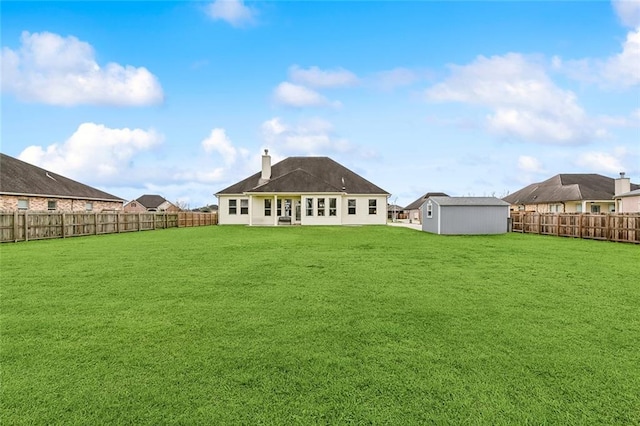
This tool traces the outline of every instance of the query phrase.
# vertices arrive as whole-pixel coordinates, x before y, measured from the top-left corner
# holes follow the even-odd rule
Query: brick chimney
[[[268,149],[264,149],[264,155],[262,155],[262,170],[261,177],[259,180],[259,185],[262,185],[270,181],[271,173],[271,158],[268,154]]]
[[[620,172],[620,177],[616,179],[615,180],[615,191],[614,196],[617,196],[631,191],[630,180],[630,178],[626,178],[625,176],[625,172]]]

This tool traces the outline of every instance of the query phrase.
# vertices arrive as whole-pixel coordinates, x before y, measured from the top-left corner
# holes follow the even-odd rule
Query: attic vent
[[[51,179],[55,181],[57,180],[53,177],[47,172],[45,172],[46,176]]]
[[[342,186],[342,190],[345,191],[346,189],[344,177],[341,178]]]

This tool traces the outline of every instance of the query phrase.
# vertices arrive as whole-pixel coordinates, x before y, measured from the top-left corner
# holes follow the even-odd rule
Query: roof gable
[[[0,193],[22,195],[32,195],[93,200],[113,201],[120,202],[125,200],[113,195],[33,165],[4,154],[0,153]]]
[[[159,195],[146,194],[136,199],[136,201],[146,208],[158,208],[162,204],[168,201],[163,197]]]
[[[389,194],[387,192],[342,165],[327,157],[289,157],[271,166],[271,180],[263,185],[259,184],[261,172],[255,174],[218,192],[216,195],[231,194],[241,194],[247,192],[343,192],[355,194]],[[301,178],[301,182],[295,181],[294,176]],[[289,174],[295,171],[297,174],[284,178]]]

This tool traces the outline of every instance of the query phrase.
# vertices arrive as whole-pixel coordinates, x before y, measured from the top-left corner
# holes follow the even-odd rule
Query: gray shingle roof
[[[30,164],[7,155],[0,153],[0,193],[18,195],[29,195],[50,197],[122,202],[123,199],[52,172]]]
[[[220,191],[216,194],[240,194],[248,192],[289,193],[318,192],[344,192],[354,194],[384,194],[388,196],[388,192],[377,186],[328,157],[289,157],[273,165],[271,169],[271,180],[263,185],[259,185],[259,180],[261,176],[261,171],[243,180]],[[342,187],[342,179],[344,179],[344,191]]]
[[[634,196],[640,196],[640,189],[637,189],[635,190],[615,196],[615,198],[622,198]]]
[[[404,208],[406,210],[414,210],[419,209],[422,204],[423,204],[425,200],[431,196],[448,196],[447,194],[440,192],[428,192]]]
[[[555,202],[590,200],[608,200],[613,198],[615,190],[615,179],[597,174],[559,174],[547,180],[539,183],[532,184],[503,198],[503,200],[513,204],[533,204]],[[631,184],[631,190],[640,189],[640,185]]]
[[[163,203],[168,200],[163,197],[159,195],[146,194],[134,200],[143,206],[147,208],[157,208]]]
[[[458,197],[436,196],[428,197],[441,206],[503,206],[507,207],[511,204],[495,197]]]

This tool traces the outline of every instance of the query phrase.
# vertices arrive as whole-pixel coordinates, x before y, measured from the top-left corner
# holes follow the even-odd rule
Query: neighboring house
[[[623,213],[636,213],[640,212],[640,189],[636,189],[636,190],[620,194],[615,196],[616,208],[616,212]]]
[[[421,230],[436,234],[451,235],[501,234],[508,232],[509,203],[494,197],[461,197],[431,196],[421,206],[423,221]]]
[[[152,195],[146,194],[125,204],[124,209],[125,212],[174,212],[181,211],[179,207],[173,204],[160,195]]]
[[[0,211],[87,211],[122,210],[124,200],[108,193],[14,158],[5,154],[0,154]]]
[[[389,193],[331,159],[327,157],[289,157],[272,166],[267,149],[262,158],[262,171],[255,174],[215,194],[219,199],[218,222],[223,224],[268,225],[276,226],[281,224],[326,225],[387,224],[387,201]]]
[[[388,214],[388,220],[392,220],[393,221],[401,219],[406,219],[406,215],[402,206],[397,205],[393,204],[389,204],[387,208]]]
[[[553,212],[602,213],[616,212],[616,203],[613,197],[640,189],[640,185],[630,183],[630,179],[625,177],[623,172],[620,177],[615,179],[597,174],[559,174],[545,181],[532,184],[503,198],[503,200],[511,204],[511,209],[520,211]]]
[[[405,213],[408,215],[410,222],[415,223],[422,223],[421,211],[421,207],[424,202],[431,196],[448,196],[447,194],[440,192],[428,192],[404,208]]]

